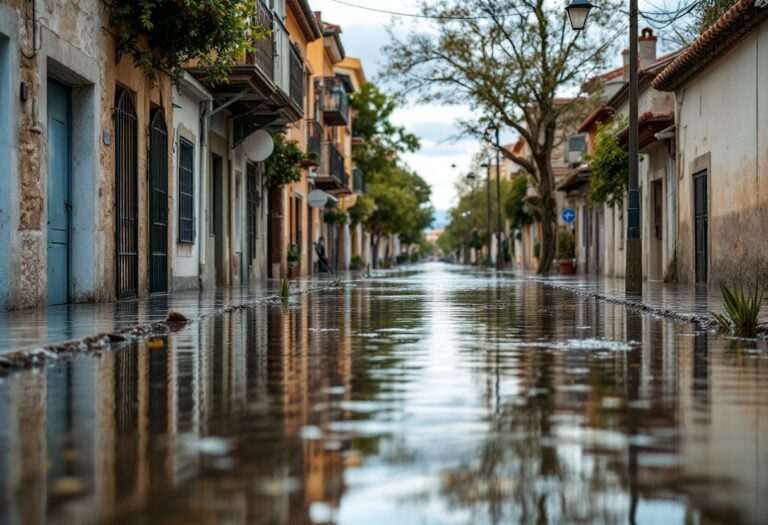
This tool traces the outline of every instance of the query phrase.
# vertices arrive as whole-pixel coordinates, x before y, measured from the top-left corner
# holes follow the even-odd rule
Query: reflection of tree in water
[[[489,307],[474,320],[486,332],[484,365],[481,371],[491,392],[485,396],[489,430],[476,451],[470,451],[462,467],[443,473],[441,492],[452,508],[471,511],[471,523],[623,523],[627,515],[609,498],[617,498],[622,487],[619,460],[602,453],[584,458],[575,456],[588,454],[561,442],[562,437],[557,435],[558,423],[552,416],[569,400],[555,390],[563,381],[564,355],[537,346],[512,352],[499,352],[499,335],[514,330],[516,324],[524,326],[526,339],[549,338],[560,330],[563,320],[555,315],[558,306],[556,293],[549,289],[523,290],[517,298],[502,297],[499,288],[484,290],[484,301]],[[612,380],[613,386],[602,385],[618,395],[614,365],[584,358],[592,371],[584,380],[601,383]],[[507,381],[520,384],[517,396],[499,395],[500,383]],[[459,291],[453,298],[458,301],[477,300],[477,293],[463,297]],[[512,308],[493,307],[506,301],[515,304]],[[508,310],[520,313],[518,318]],[[583,401],[577,407],[583,412]]]

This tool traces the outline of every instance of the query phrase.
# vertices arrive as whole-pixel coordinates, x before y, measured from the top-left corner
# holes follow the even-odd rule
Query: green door
[[[49,78],[48,85],[48,221],[47,229],[48,241],[47,249],[48,267],[48,305],[65,304],[69,302],[69,276],[70,252],[69,248],[71,207],[70,202],[70,91],[68,87]]]

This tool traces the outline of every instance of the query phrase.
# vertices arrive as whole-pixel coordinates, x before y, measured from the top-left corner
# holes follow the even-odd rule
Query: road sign
[[[567,208],[562,211],[561,216],[562,220],[565,222],[570,224],[570,223],[574,222],[576,218],[576,214],[574,210],[570,208]]]

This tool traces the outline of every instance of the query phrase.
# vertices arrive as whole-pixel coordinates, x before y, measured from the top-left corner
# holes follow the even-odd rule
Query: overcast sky
[[[432,201],[437,210],[446,210],[454,204],[455,196],[454,183],[457,177],[469,171],[472,157],[481,148],[476,140],[447,141],[455,135],[454,122],[467,114],[468,108],[410,104],[394,114],[395,123],[403,126],[420,137],[422,146],[419,152],[405,156],[404,160],[432,186]],[[309,0],[313,10],[322,12],[323,20],[340,25],[342,29],[342,40],[347,54],[361,59],[369,80],[375,79],[383,65],[381,49],[389,40],[387,29],[391,21],[391,15],[359,9],[338,3],[332,0]],[[352,3],[406,13],[417,13],[413,0],[389,0],[385,2],[366,0],[348,0]],[[455,163],[457,168],[450,168]]]

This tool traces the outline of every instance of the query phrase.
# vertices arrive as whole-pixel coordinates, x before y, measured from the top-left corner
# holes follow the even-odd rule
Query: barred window
[[[195,235],[194,192],[194,147],[192,143],[182,138],[180,142],[179,175],[179,228],[178,241],[181,243],[194,243]]]

